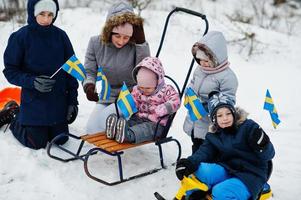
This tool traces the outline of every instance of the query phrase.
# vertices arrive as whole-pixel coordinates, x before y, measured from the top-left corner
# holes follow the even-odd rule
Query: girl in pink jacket
[[[177,111],[180,106],[180,100],[178,92],[170,85],[167,85],[164,80],[164,70],[161,61],[155,57],[145,57],[133,70],[133,76],[137,84],[133,89],[131,93],[133,96],[138,112],[135,114],[127,121],[121,116],[118,120],[116,114],[111,114],[106,121],[106,133],[108,138],[113,139],[120,143],[128,142],[131,143],[140,143],[145,141],[149,141],[154,139],[155,130],[158,122],[159,124],[156,132],[156,136],[160,136],[163,132],[165,126],[169,115]]]

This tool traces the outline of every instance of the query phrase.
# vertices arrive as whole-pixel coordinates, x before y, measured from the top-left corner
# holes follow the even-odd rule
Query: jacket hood
[[[118,26],[127,22],[133,25],[142,26],[143,26],[143,19],[135,14],[132,6],[129,4],[123,1],[113,5],[109,10],[107,16],[106,21],[101,34],[101,39],[103,43],[109,43],[111,39],[111,35],[112,29],[116,26]]]
[[[27,21],[29,25],[36,24],[37,24],[36,19],[36,17],[34,15],[34,7],[36,3],[40,1],[41,0],[28,0],[27,9],[28,17]],[[58,15],[59,7],[58,1],[57,0],[53,0],[55,3],[57,8],[56,12],[56,16],[53,19],[52,24],[54,23]]]
[[[237,127],[243,123],[247,118],[247,116],[250,114],[243,109],[239,107],[235,107],[235,126]],[[209,129],[208,131],[212,133],[215,133],[217,131],[217,127],[213,124],[210,124]]]
[[[158,85],[162,85],[165,84],[164,79],[165,74],[161,61],[156,57],[146,57],[133,69],[132,74],[133,78],[137,83],[137,74],[138,72],[141,67],[144,67],[152,71],[156,74],[157,74],[158,78]]]
[[[209,56],[216,66],[218,66],[228,60],[228,55],[227,50],[226,41],[222,33],[218,31],[211,31],[201,38],[201,40],[195,43],[192,48],[192,53],[194,57],[196,56],[196,52],[200,50],[205,52],[205,53],[209,55]]]

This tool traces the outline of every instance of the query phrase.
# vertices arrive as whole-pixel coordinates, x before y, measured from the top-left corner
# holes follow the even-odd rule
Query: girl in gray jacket
[[[192,48],[192,53],[196,61],[200,65],[195,70],[191,81],[188,87],[191,87],[201,101],[206,106],[208,99],[208,94],[212,91],[217,91],[221,92],[233,100],[234,104],[238,85],[238,81],[236,76],[234,72],[230,69],[228,59],[226,41],[222,33],[217,31],[211,31],[206,34],[200,41],[195,43]],[[191,137],[193,145],[192,146],[192,152],[195,152],[203,142],[209,126],[209,120],[207,116],[199,120],[193,122],[190,117],[188,112],[183,127],[185,132]]]
[[[87,77],[83,82],[83,88],[88,100],[97,102],[95,107],[88,120],[87,127],[87,133],[93,133],[103,131],[105,130],[105,122],[108,115],[115,112],[114,102],[118,95],[124,81],[129,88],[131,90],[135,83],[132,77],[131,73],[134,67],[144,58],[150,55],[149,44],[145,41],[145,37],[143,29],[143,19],[135,14],[134,14],[132,6],[127,3],[122,1],[113,5],[109,10],[105,24],[101,35],[91,37],[86,53],[85,60],[85,68],[87,73]],[[102,67],[104,73],[111,87],[111,94],[109,100],[99,100],[97,92],[95,88],[97,76],[98,67]]]

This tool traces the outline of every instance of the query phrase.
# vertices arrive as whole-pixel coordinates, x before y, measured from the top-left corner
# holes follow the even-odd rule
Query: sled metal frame
[[[181,156],[181,146],[178,140],[171,137],[160,139],[156,141],[151,141],[138,144],[132,144],[126,143],[118,144],[115,140],[111,140],[106,138],[106,134],[103,132],[90,135],[86,135],[79,137],[72,134],[62,134],[57,136],[48,144],[47,149],[47,154],[52,158],[63,162],[67,162],[75,160],[82,160],[84,163],[84,170],[87,176],[92,179],[96,181],[106,185],[111,186],[128,181],[141,177],[152,174],[166,168],[164,164],[164,159],[163,155],[162,144],[170,142],[175,142],[178,148],[177,160],[179,160]],[[135,175],[124,179],[122,161],[121,157],[124,152],[124,150],[151,143],[154,143],[158,147],[160,160],[161,168],[157,168],[144,172]],[[119,181],[109,182],[92,175],[88,167],[89,156],[99,153],[99,152],[116,158],[118,163]],[[57,145],[55,142],[66,136],[69,136],[73,138],[81,141],[77,150],[75,153],[67,149],[60,145]],[[56,156],[51,153],[51,149],[53,145],[57,147],[61,150],[71,155],[72,157],[66,159]],[[79,155],[85,142],[89,143],[97,147],[91,149],[85,154]]]
[[[84,162],[84,170],[87,176],[92,179],[103,184],[110,186],[116,185],[125,182],[141,177],[149,175],[157,172],[162,169],[165,169],[163,154],[162,145],[163,144],[171,142],[175,142],[178,148],[177,162],[181,156],[181,146],[179,141],[171,137],[172,136],[167,137],[168,132],[170,128],[176,113],[170,115],[168,119],[167,124],[160,139],[153,138],[156,140],[138,144],[120,144],[114,141],[104,138],[106,133],[98,133],[91,135],[76,136],[70,133],[66,134],[62,134],[57,136],[48,144],[47,149],[47,154],[52,158],[59,161],[66,162],[77,160],[80,160]],[[151,144],[149,143],[154,143],[158,147],[160,160],[161,168],[155,168],[148,171],[124,178],[123,171],[122,161],[121,157],[125,150],[131,148],[147,144]],[[88,163],[89,157],[98,153],[98,152],[117,158],[119,175],[119,180],[117,181],[109,182],[99,178],[91,174],[88,167]],[[200,13],[184,8],[176,7],[167,16],[161,39],[156,56],[158,58],[161,51],[167,28],[171,15],[177,12],[182,12],[199,17],[204,20],[206,25],[205,30],[203,34],[204,35],[208,32],[209,26],[206,16]],[[69,150],[61,145],[56,144],[61,138],[66,136],[81,141],[75,153]],[[191,73],[194,63],[194,59],[192,58],[183,86],[181,90],[175,81],[169,76],[164,76],[171,80],[175,85],[179,93],[181,100],[183,95]],[[72,156],[68,158],[63,158],[55,155],[51,153],[51,148],[54,146],[58,148],[68,154]],[[89,143],[97,147],[90,149],[87,153],[81,154],[81,152],[85,142]],[[119,147],[116,149],[112,149],[108,148],[109,143]]]

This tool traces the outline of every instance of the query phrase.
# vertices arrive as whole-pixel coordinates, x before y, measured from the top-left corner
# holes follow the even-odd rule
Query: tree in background
[[[26,17],[25,2],[24,0],[1,0],[0,9],[0,21],[7,21],[13,19],[15,16],[15,20],[19,23],[25,23],[26,19],[24,18]]]
[[[151,0],[128,0],[129,3],[132,4],[133,8],[137,9],[138,11],[138,15],[141,16],[141,12],[147,8],[150,4],[153,1]]]

